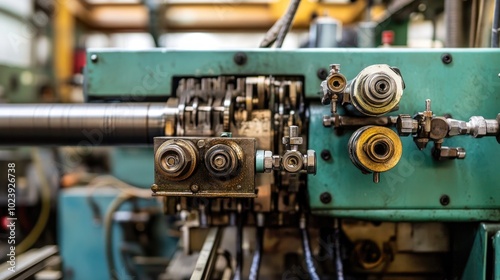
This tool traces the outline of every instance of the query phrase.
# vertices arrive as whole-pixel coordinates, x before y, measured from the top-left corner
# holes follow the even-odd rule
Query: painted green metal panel
[[[484,224],[484,223],[479,226],[467,261],[460,279],[491,279],[496,266],[492,267],[493,263],[491,258],[497,258],[493,257],[494,249],[494,236],[497,236],[500,229],[500,224]]]
[[[404,49],[376,49],[317,49],[289,50],[267,49],[251,49],[243,51],[247,56],[247,63],[239,67],[233,60],[233,56],[239,51],[183,51],[160,49],[141,51],[129,51],[106,49],[91,49],[87,50],[86,85],[86,92],[89,97],[127,97],[135,96],[138,100],[145,96],[167,97],[172,94],[172,77],[181,76],[253,75],[295,75],[304,77],[307,97],[315,99],[319,97],[321,80],[316,76],[319,68],[328,68],[331,63],[342,63],[342,72],[351,79],[363,68],[372,64],[385,63],[400,67],[411,92],[419,92],[425,95],[432,92],[455,97],[457,92],[464,92],[479,84],[487,82],[497,78],[500,62],[500,51],[492,49],[434,49],[426,50]],[[445,52],[452,53],[453,63],[446,65],[441,62],[441,55]],[[92,59],[94,54],[97,58],[94,63]],[[474,95],[467,98],[472,100]],[[488,73],[492,69],[496,71]]]
[[[494,260],[493,269],[493,279],[498,280],[500,279],[500,231],[498,231],[493,237]]]
[[[439,49],[425,50],[403,49],[324,49],[287,51],[283,50],[245,50],[248,60],[244,66],[237,66],[232,59],[236,51],[174,51],[161,49],[138,52],[90,49],[86,71],[86,93],[92,97],[122,96],[131,101],[140,101],[143,96],[165,97],[172,94],[172,80],[176,76],[254,75],[291,75],[304,77],[306,94],[310,102],[309,147],[319,153],[324,149],[330,150],[333,159],[326,161],[319,158],[317,175],[308,177],[308,186],[311,209],[314,213],[343,217],[403,220],[500,220],[500,183],[496,178],[500,164],[500,147],[494,138],[474,139],[465,135],[445,140],[445,146],[461,146],[467,150],[467,158],[463,160],[436,162],[430,157],[431,143],[425,151],[418,151],[410,136],[403,138],[403,156],[400,162],[394,169],[382,174],[380,184],[375,184],[352,165],[347,152],[347,142],[353,131],[347,131],[342,135],[338,135],[331,129],[322,126],[322,116],[330,113],[328,107],[319,105],[320,96],[317,70],[333,63],[341,63],[341,71],[350,80],[365,67],[377,63],[383,63],[400,68],[406,84],[406,89],[398,113],[413,114],[424,109],[424,100],[431,97],[433,110],[436,115],[451,114],[454,118],[466,120],[474,114],[494,119],[500,111],[500,51],[495,49]],[[323,204],[319,198],[322,192],[329,192],[333,198],[329,204]],[[450,64],[444,64],[441,60],[442,53],[451,53],[453,60]],[[440,196],[447,194],[451,202],[446,206],[440,205]],[[90,61],[94,53],[98,57],[94,62]]]
[[[321,116],[330,114],[328,106],[311,105],[311,119],[309,129],[309,147],[319,152],[326,149],[332,153],[332,159],[327,161],[319,158],[317,176],[309,176],[308,184],[311,208],[315,213],[343,217],[400,220],[448,220],[452,221],[491,220],[500,220],[500,183],[497,178],[500,162],[500,146],[494,138],[474,139],[468,136],[462,136],[446,139],[444,145],[465,147],[467,154],[466,159],[437,162],[430,155],[432,144],[424,151],[418,151],[410,136],[402,138],[403,146],[403,157],[395,168],[381,175],[381,181],[378,185],[371,181],[371,176],[365,176],[351,163],[347,150],[347,142],[353,131],[345,131],[343,135],[338,135],[331,129],[323,127]],[[411,57],[396,52],[380,61],[400,68],[406,84],[406,89],[397,113],[406,113],[412,115],[424,109],[424,102],[426,98],[432,99],[432,109],[436,115],[451,114],[454,118],[468,120],[470,116],[477,115],[487,118],[495,118],[500,111],[500,92],[499,65],[500,53],[481,50],[466,52],[449,51],[453,56],[453,64],[445,65],[432,53],[418,53]],[[329,192],[333,198],[329,204],[322,203],[319,198],[323,192]],[[444,207],[440,202],[441,195],[449,195],[450,204]],[[343,65],[343,69],[359,64],[359,61],[349,65]],[[475,69],[467,68],[467,64]]]
[[[111,162],[112,174],[121,180],[138,187],[149,188],[154,182],[154,152],[152,147],[129,147],[127,148],[114,148],[111,155]]]

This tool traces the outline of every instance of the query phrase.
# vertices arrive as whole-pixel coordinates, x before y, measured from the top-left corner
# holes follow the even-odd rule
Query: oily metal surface
[[[229,138],[225,137],[213,138],[185,137],[180,138],[164,137],[156,137],[154,140],[155,152],[166,141],[176,140],[189,141],[197,148],[197,162],[193,172],[190,176],[182,180],[172,180],[162,174],[157,164],[155,164],[155,183],[156,187],[152,188],[154,196],[187,196],[210,197],[255,197],[255,145],[256,141],[252,138]],[[206,167],[204,162],[206,153],[210,148],[220,144],[230,146],[238,145],[241,150],[241,154],[237,156],[240,160],[240,165],[236,173],[231,176],[222,177],[212,176]]]
[[[393,168],[400,160],[402,153],[402,149],[401,142],[398,135],[392,130],[388,128],[379,126],[369,126],[366,127],[356,135],[356,139],[351,138],[351,142],[355,140],[355,144],[351,148],[352,156],[355,157],[355,161],[364,169],[370,172],[384,172]],[[375,160],[369,155],[374,153],[373,152],[374,141],[387,141],[388,149],[387,157],[382,160]]]

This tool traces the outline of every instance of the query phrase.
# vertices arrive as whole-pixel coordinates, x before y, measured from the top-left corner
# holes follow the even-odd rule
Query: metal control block
[[[190,196],[213,197],[256,197],[254,176],[255,172],[255,150],[256,140],[252,138],[231,138],[227,137],[207,138],[188,137],[184,138],[168,137],[154,137],[155,184],[151,187],[154,196]]]

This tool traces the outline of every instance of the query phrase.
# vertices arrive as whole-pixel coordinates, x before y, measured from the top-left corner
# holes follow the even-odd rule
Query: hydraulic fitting
[[[353,113],[358,115],[375,116],[379,116],[397,109],[404,90],[404,83],[401,75],[399,69],[383,64],[379,64],[370,66],[362,70],[348,85],[347,91],[350,93],[350,104],[346,105],[347,109]]]
[[[386,127],[374,126],[365,126],[355,131],[349,140],[348,147],[349,155],[353,164],[357,167],[364,173],[374,173],[374,182],[378,183],[379,179],[379,173],[387,171],[393,168],[400,160],[402,153],[402,145],[399,136],[392,130]]]
[[[172,139],[165,142],[158,148],[155,154],[155,164],[157,165],[157,169],[167,178],[174,181],[180,181],[189,177],[195,169],[197,165],[198,157],[197,150],[191,142],[182,140],[176,140]]]
[[[281,170],[290,173],[306,172],[309,174],[316,174],[316,167],[317,165],[316,154],[314,150],[307,150],[305,155],[298,150],[299,145],[303,144],[303,139],[299,135],[298,126],[289,126],[289,135],[282,138],[283,143],[286,147],[286,151],[283,156],[275,155],[270,151],[260,150],[256,151],[256,172],[264,172],[268,173],[274,170]]]
[[[239,146],[233,143],[229,142],[226,144],[217,144],[213,146],[205,153],[204,160],[205,165],[210,175],[219,178],[230,178],[237,174],[238,170],[241,165],[242,158],[243,152]]]

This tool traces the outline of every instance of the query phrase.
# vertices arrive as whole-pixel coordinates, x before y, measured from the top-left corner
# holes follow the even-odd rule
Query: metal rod
[[[351,127],[360,127],[370,125],[386,126],[390,126],[395,125],[397,121],[397,117],[395,116],[368,117],[356,117],[344,116],[336,115],[334,121],[334,127],[345,127],[343,128]]]
[[[206,280],[211,279],[211,274],[215,265],[217,257],[217,249],[218,249],[221,237],[221,230],[218,228],[211,228],[206,238],[197,261],[192,275],[190,279],[193,280]]]
[[[111,104],[0,104],[0,145],[6,146],[37,145],[74,145],[85,146],[108,145],[128,145],[149,144],[153,143],[153,137],[165,135],[165,124],[167,115],[176,115],[176,110],[169,108],[163,103],[115,103]]]
[[[494,49],[499,47],[499,37],[498,33],[500,30],[500,0],[496,0],[495,3],[493,19],[492,30],[492,34],[491,41],[492,39],[491,45]]]

